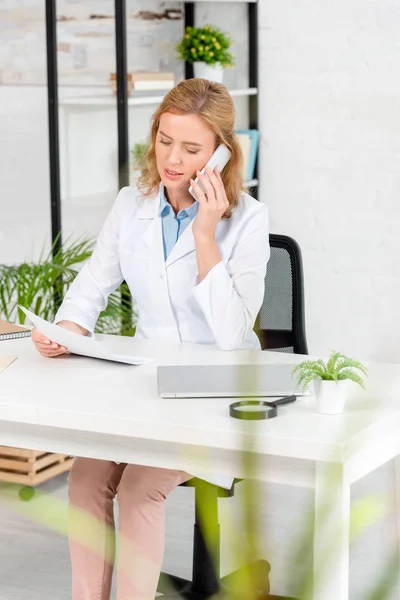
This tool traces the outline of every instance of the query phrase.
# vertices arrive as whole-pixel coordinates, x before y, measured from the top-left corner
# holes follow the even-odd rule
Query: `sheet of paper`
[[[8,366],[12,364],[17,357],[1,356],[0,357],[0,373],[5,370]]]
[[[67,330],[51,323],[39,317],[24,307],[20,305],[19,306],[29,319],[39,330],[42,333],[52,341],[64,346],[72,353],[84,356],[135,365],[143,364],[151,361],[152,359],[141,357],[123,355],[110,353],[105,346],[98,341],[91,337],[84,336]]]

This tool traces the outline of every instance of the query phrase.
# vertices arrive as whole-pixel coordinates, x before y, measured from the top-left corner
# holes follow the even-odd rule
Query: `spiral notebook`
[[[22,326],[9,323],[5,321],[0,320],[0,341],[3,340],[14,339],[18,338],[27,337],[31,335],[31,329]]]

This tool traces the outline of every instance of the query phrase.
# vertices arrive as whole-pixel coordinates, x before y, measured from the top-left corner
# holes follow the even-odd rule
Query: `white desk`
[[[244,422],[230,418],[228,412],[229,399],[160,399],[156,390],[156,363],[135,367],[72,356],[51,360],[39,357],[29,339],[0,342],[0,354],[20,356],[0,377],[0,434],[1,444],[97,458],[209,473],[242,477],[246,475],[241,464],[241,449],[248,443],[255,448],[259,461],[257,476],[260,480],[315,488],[315,510],[314,554],[316,566],[328,542],[333,553],[326,577],[319,577],[314,588],[314,600],[347,600],[349,551],[348,534],[351,484],[400,453],[400,365],[371,364],[367,394],[354,386],[344,415],[324,416],[316,413],[313,398],[300,399],[294,404],[281,409],[277,418],[268,421]],[[153,356],[162,364],[233,364],[241,362],[266,363],[281,361],[297,362],[299,357],[280,354],[249,351],[219,352],[205,347],[154,343],[110,336],[105,341],[115,351]],[[335,482],[326,495],[324,484],[328,464],[335,471]],[[327,499],[330,503],[329,518],[325,512]]]

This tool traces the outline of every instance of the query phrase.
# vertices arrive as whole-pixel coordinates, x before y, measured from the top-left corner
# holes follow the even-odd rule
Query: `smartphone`
[[[223,144],[220,144],[215,151],[205,166],[201,171],[201,173],[204,173],[207,166],[212,172],[217,165],[220,172],[221,172],[228,162],[230,160],[231,154],[230,150]],[[189,188],[189,192],[196,201],[197,198],[193,189],[191,185]],[[206,193],[198,177],[194,180],[197,182],[204,193]]]

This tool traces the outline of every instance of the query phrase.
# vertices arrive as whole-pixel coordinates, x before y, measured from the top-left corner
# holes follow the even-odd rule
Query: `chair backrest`
[[[270,242],[271,254],[265,279],[265,290],[263,302],[256,324],[256,332],[259,337],[262,349],[286,352],[291,352],[297,354],[308,354],[305,327],[303,271],[301,252],[299,245],[295,240],[287,236],[275,234],[270,234],[269,240]]]

